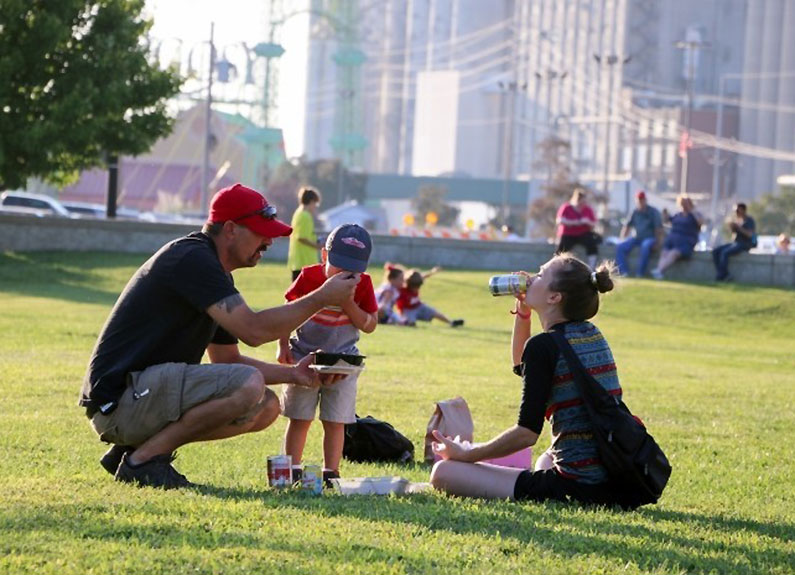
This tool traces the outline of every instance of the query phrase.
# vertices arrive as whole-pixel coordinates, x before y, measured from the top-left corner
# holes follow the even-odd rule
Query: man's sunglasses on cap
[[[259,215],[268,220],[274,220],[277,216],[277,210],[275,206],[271,205],[266,206],[253,212],[248,213],[244,215],[233,219],[232,222],[237,222],[255,215]]]

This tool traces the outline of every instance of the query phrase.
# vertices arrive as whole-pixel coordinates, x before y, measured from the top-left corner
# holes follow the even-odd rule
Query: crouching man
[[[192,484],[172,467],[174,450],[187,443],[225,438],[262,430],[274,422],[280,412],[278,397],[266,386],[285,382],[314,388],[322,383],[317,374],[308,367],[312,355],[292,366],[269,364],[240,354],[238,340],[255,347],[290,333],[326,305],[342,305],[352,298],[358,280],[334,276],[313,292],[291,303],[256,312],[250,309],[234,285],[231,273],[235,269],[255,266],[274,238],[290,235],[291,228],[276,218],[276,211],[259,192],[238,184],[219,191],[212,199],[209,217],[202,230],[166,244],[136,271],[118,299],[95,344],[79,402],[101,440],[113,444],[99,463],[119,481],[164,488],[186,487]],[[200,364],[206,350],[211,364]]]

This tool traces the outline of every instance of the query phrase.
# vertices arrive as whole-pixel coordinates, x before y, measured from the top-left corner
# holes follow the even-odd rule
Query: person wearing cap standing
[[[79,402],[101,440],[113,444],[99,463],[120,482],[164,488],[186,487],[193,485],[172,467],[173,451],[186,443],[231,437],[267,428],[281,413],[277,397],[267,386],[285,382],[311,388],[323,383],[306,360],[290,366],[270,364],[240,354],[238,340],[254,347],[282,337],[327,305],[347,305],[359,280],[340,276],[331,278],[303,297],[288,304],[259,311],[251,310],[234,285],[231,273],[235,269],[255,266],[275,238],[290,235],[291,228],[276,218],[276,211],[258,191],[237,184],[217,192],[211,202],[209,218],[201,230],[166,244],[136,271],[119,297],[95,344],[84,381]],[[206,350],[211,364],[200,364]]]
[[[622,228],[619,236],[624,240],[617,245],[616,254],[616,262],[621,275],[628,276],[632,274],[626,258],[637,247],[641,248],[637,271],[638,276],[642,277],[646,275],[651,252],[662,244],[663,236],[662,218],[659,211],[648,203],[645,192],[641,190],[635,194],[636,207]],[[634,236],[628,237],[630,228],[634,229]]]
[[[344,224],[332,230],[321,253],[322,263],[304,268],[285,294],[287,302],[293,301],[311,292],[330,278],[338,276],[356,276],[360,277],[353,299],[340,306],[327,306],[300,327],[292,339],[285,336],[280,339],[277,353],[279,362],[290,364],[309,357],[317,350],[330,353],[358,354],[359,332],[372,333],[378,324],[378,306],[371,278],[366,272],[372,247],[370,235],[364,228],[355,224]],[[283,389],[283,413],[289,420],[285,437],[285,453],[291,456],[294,465],[300,465],[308,432],[319,402],[320,406],[319,418],[323,426],[324,479],[328,482],[331,478],[338,477],[345,436],[345,424],[356,422],[355,404],[358,373],[352,373],[334,384],[312,389],[295,385],[286,385]]]

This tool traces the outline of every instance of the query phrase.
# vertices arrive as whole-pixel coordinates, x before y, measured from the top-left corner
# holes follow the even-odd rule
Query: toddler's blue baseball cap
[[[328,253],[328,261],[334,266],[343,270],[359,273],[364,272],[367,268],[372,248],[372,243],[369,233],[362,227],[356,224],[342,224],[334,229],[327,238],[325,247]]]

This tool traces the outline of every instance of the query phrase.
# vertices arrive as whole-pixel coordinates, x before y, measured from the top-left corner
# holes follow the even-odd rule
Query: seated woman
[[[671,230],[664,241],[657,267],[650,272],[655,279],[663,279],[663,272],[679,259],[686,259],[691,256],[698,241],[699,233],[704,221],[700,213],[695,210],[693,202],[689,197],[680,194],[677,198],[677,204],[681,211],[670,217],[663,215],[671,225]]]
[[[550,331],[562,331],[584,365],[607,391],[620,399],[621,391],[611,350],[598,328],[588,321],[598,312],[600,295],[613,289],[612,264],[604,263],[595,271],[569,253],[562,253],[544,264],[535,277],[520,271],[530,282],[527,293],[517,296],[512,341],[512,356],[515,373],[523,377],[523,391],[517,424],[485,443],[471,445],[435,433],[434,451],[443,458],[433,468],[430,481],[435,489],[462,496],[522,500],[570,500],[590,504],[621,505],[625,495],[614,490],[608,480],[607,471],[601,464],[589,417],[567,364]],[[482,460],[504,456],[535,444],[542,430],[545,417],[550,421],[552,432],[552,446],[537,461],[535,471],[510,468],[477,462]],[[530,337],[531,310],[536,312],[544,331]]]

